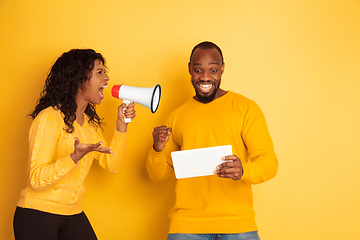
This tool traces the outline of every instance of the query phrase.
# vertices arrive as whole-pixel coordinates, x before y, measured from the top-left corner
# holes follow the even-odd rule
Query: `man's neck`
[[[195,98],[193,99],[201,103],[206,104],[211,102],[223,96],[228,92],[219,88],[216,93],[214,98],[204,98],[200,97],[197,95],[196,95],[192,98]]]

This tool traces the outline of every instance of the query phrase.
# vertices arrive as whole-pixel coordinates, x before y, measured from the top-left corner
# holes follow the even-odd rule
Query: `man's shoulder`
[[[236,107],[239,110],[247,114],[254,115],[262,114],[262,111],[259,105],[253,100],[240,94],[236,93],[234,93],[233,96],[233,102],[237,102],[234,104],[235,103],[231,104]]]
[[[227,91],[230,93],[229,98],[239,103],[239,104],[243,104],[248,105],[256,104],[255,101],[243,95],[232,91]]]

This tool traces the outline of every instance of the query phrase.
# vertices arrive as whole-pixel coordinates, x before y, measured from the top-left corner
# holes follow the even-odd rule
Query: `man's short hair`
[[[203,41],[205,42],[202,42],[195,46],[192,51],[190,57],[190,61],[191,63],[191,59],[195,50],[199,48],[200,49],[206,50],[211,49],[215,49],[220,53],[221,57],[221,60],[223,64],[224,62],[223,55],[221,50],[217,45],[213,43],[208,41]]]

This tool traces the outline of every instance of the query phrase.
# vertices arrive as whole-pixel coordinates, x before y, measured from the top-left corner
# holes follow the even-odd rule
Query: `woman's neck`
[[[76,113],[76,122],[81,126],[83,125],[84,121],[84,114],[86,109],[88,105],[88,103],[86,102],[81,101],[77,101],[77,107],[75,115]]]

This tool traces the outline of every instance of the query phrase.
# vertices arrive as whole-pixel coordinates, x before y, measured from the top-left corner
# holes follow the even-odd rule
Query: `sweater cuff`
[[[125,133],[116,130],[115,128],[114,133],[115,131],[114,135],[125,136],[127,136],[128,132],[129,131],[123,132]]]
[[[61,167],[63,172],[69,172],[73,167],[78,165],[79,161],[76,165],[72,159],[71,160],[70,153],[68,156],[63,159],[62,163],[62,167]]]
[[[164,153],[162,152],[164,151],[159,152],[155,151],[153,147],[154,146],[152,146],[149,152],[149,155],[155,158],[162,157]]]
[[[247,181],[247,182],[251,179],[253,174],[252,172],[251,163],[249,162],[244,162],[246,163],[242,163],[243,170],[243,174],[240,180]]]
[[[126,145],[127,144],[127,140],[128,132],[123,133],[118,131],[116,129],[114,130],[113,141],[111,142],[114,142]]]

